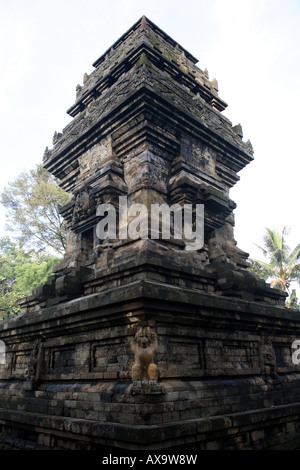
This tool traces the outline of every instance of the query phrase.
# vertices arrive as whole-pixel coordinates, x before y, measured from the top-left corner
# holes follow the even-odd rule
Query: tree
[[[59,213],[59,206],[65,204],[69,199],[67,193],[58,186],[57,181],[51,174],[40,165],[37,165],[36,169],[23,172],[12,182],[2,191],[0,201],[7,211],[7,229],[12,232],[23,246],[28,248],[37,247],[41,251],[50,250],[56,254],[62,255],[65,250],[65,229],[63,220]]]
[[[251,265],[249,269],[251,270],[260,277],[266,280],[271,279],[270,285],[275,288],[282,290],[290,294],[289,288],[292,281],[300,282],[300,243],[292,250],[286,244],[287,227],[284,227],[281,233],[267,228],[263,239],[264,245],[263,247],[256,245],[262,252],[267,261],[265,262],[255,259],[251,259]]]
[[[20,313],[17,304],[18,300],[28,295],[38,286],[43,283],[52,272],[54,268],[61,259],[45,253],[38,253],[32,250],[28,252],[21,246],[11,241],[9,237],[2,237],[0,240],[0,318],[3,318]]]
[[[296,294],[296,290],[294,289],[293,289],[287,302],[287,304],[288,308],[299,309],[300,309],[300,304],[298,303],[298,299]]]

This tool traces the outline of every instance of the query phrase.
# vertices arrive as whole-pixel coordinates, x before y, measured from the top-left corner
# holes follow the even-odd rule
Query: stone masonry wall
[[[7,346],[6,366],[0,375],[0,420],[5,446],[15,435],[15,442],[28,442],[18,436],[25,432],[38,447],[48,444],[51,448],[100,448],[114,446],[129,449],[170,449],[177,446],[204,448],[260,448],[297,440],[299,436],[299,417],[300,369],[291,362],[291,345],[295,338],[295,325],[300,323],[296,313],[244,301],[235,301],[187,290],[180,293],[181,302],[177,298],[179,291],[174,287],[161,291],[158,283],[142,282],[133,285],[73,301],[66,305],[26,315],[14,321],[4,322],[0,333]],[[156,335],[157,341],[152,360],[157,369],[157,381],[134,380],[133,369],[136,360],[132,343],[141,327]]]

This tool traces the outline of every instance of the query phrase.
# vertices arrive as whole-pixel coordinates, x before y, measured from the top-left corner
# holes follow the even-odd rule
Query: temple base
[[[142,279],[126,286],[89,295],[21,316],[3,323],[2,335],[7,344],[6,367],[1,371],[0,390],[1,403],[0,416],[1,431],[0,438],[2,448],[96,449],[156,450],[249,449],[272,448],[279,445],[294,446],[300,438],[300,405],[298,400],[300,389],[300,366],[292,363],[291,346],[299,329],[299,317],[295,312],[265,303],[228,298]],[[133,381],[133,374],[142,374]],[[146,375],[157,374],[150,379]]]

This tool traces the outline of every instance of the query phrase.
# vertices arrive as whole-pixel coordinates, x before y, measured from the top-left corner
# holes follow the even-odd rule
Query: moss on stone
[[[144,52],[143,52],[140,57],[136,65],[136,67],[138,67],[142,65],[146,65],[147,66],[152,67],[152,65],[147,56]]]

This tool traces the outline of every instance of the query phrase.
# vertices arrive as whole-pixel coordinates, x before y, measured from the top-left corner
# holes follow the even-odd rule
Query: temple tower
[[[45,151],[43,166],[59,179],[60,185],[70,194],[70,202],[60,209],[67,226],[67,247],[64,261],[57,270],[57,276],[63,274],[65,269],[76,268],[86,273],[82,268],[89,268],[99,280],[99,285],[94,281],[93,292],[108,287],[103,275],[114,269],[122,282],[130,282],[137,271],[149,277],[154,269],[161,279],[176,284],[180,276],[181,283],[208,292],[258,299],[268,298],[276,304],[282,300],[261,281],[256,280],[247,270],[247,254],[237,247],[234,237],[234,203],[230,198],[230,189],[239,179],[238,173],[253,159],[253,150],[250,141],[244,143],[241,125],[234,126],[221,112],[228,106],[218,95],[217,79],[210,80],[207,69],[203,71],[195,65],[198,61],[188,52],[144,16],[92,65],[96,68],[90,75],[84,74],[84,84],[76,87],[76,102],[67,112],[75,119],[61,132],[54,132],[54,149]],[[188,250],[182,239],[172,237],[167,241],[159,232],[157,237],[151,236],[151,208],[153,204],[182,207],[186,204],[202,205],[204,209],[203,241],[201,248]],[[148,210],[147,233],[133,239],[129,236],[119,237],[119,197],[129,205],[142,203]],[[103,204],[112,204],[116,211],[116,236],[100,240],[97,235],[97,225],[101,219],[96,210]],[[128,263],[135,263],[128,272]]]

